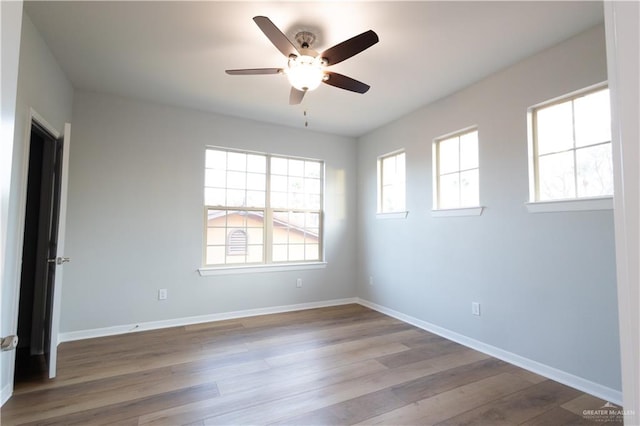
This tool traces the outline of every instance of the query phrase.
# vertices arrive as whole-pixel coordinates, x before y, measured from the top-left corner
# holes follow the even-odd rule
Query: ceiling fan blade
[[[362,94],[367,92],[369,90],[370,86],[357,80],[341,74],[327,71],[325,74],[328,78],[322,81],[326,84],[343,89]]]
[[[291,42],[278,28],[270,19],[264,16],[257,16],[253,18],[253,20],[267,37],[274,45],[279,50],[284,54],[287,58],[292,55],[299,56],[300,54],[296,48]]]
[[[230,75],[257,75],[274,74],[278,74],[283,72],[283,68],[259,68],[255,69],[238,69],[226,70],[225,72]]]
[[[369,30],[363,33],[336,45],[324,51],[320,56],[326,60],[328,65],[333,65],[345,60],[365,50],[380,41],[377,35],[373,30]]]
[[[296,105],[301,103],[306,92],[304,91],[299,90],[293,87],[292,86],[290,94],[289,103],[291,105]]]

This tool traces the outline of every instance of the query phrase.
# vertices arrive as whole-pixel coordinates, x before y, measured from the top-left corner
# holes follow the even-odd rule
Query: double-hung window
[[[576,94],[530,109],[531,129],[531,168],[533,172],[531,186],[531,201],[544,201],[565,200],[609,196],[613,195],[613,182],[610,105],[608,88],[601,87]]]
[[[455,209],[479,206],[479,175],[478,130],[474,128],[462,131],[436,139],[433,144],[434,195],[434,209]]]
[[[205,224],[204,265],[212,267],[264,264],[317,262],[322,260],[322,214],[324,165],[322,161],[211,147],[206,149],[204,201],[205,205]]]

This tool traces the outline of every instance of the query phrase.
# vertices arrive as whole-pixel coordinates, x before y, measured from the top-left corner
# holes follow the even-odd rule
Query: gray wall
[[[605,36],[603,27],[597,27],[379,129],[360,139],[358,145],[358,219],[359,241],[358,295],[367,300],[504,350],[616,390],[621,389],[617,311],[613,216],[611,211],[571,212],[530,214],[523,205],[528,199],[527,107],[606,80]],[[441,135],[470,126],[479,126],[480,201],[486,208],[481,217],[432,218],[432,140]],[[399,148],[406,148],[408,218],[403,220],[376,220],[376,157]],[[481,302],[482,316],[471,316],[471,301]],[[368,285],[371,275],[375,285]]]
[[[65,122],[71,122],[73,95],[73,88],[37,30],[27,15],[23,14],[21,38],[15,126],[11,176],[11,191],[10,195],[6,259],[2,289],[3,294],[2,309],[3,332],[8,329],[15,333],[17,313],[17,292],[20,276],[22,240],[22,233],[24,225],[24,215],[26,183],[26,160],[28,153],[28,147],[24,137],[30,125],[29,120],[30,108],[32,108],[53,127],[62,134]],[[15,352],[2,353],[2,387],[12,385],[13,356]]]
[[[243,310],[353,297],[355,293],[356,202],[355,185],[356,143],[353,139],[237,119],[91,93],[76,92],[74,103],[66,243],[66,254],[74,260],[66,266],[62,303],[61,332],[66,332]],[[327,265],[325,269],[202,277],[196,272],[202,261],[203,227],[204,155],[207,144],[322,159],[326,168],[325,197],[325,248]],[[158,288],[168,288],[168,301],[157,301]],[[295,288],[297,277],[303,278],[303,288]]]

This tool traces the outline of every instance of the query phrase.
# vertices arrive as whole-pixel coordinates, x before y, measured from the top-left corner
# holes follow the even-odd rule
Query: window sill
[[[200,276],[230,275],[235,274],[261,273],[270,272],[278,272],[299,270],[324,269],[328,263],[324,262],[314,262],[312,263],[278,264],[258,265],[239,266],[227,267],[202,267],[197,270]]]
[[[568,200],[546,201],[525,203],[528,213],[540,213],[559,212],[582,211],[607,210],[613,210],[613,197],[600,197],[596,198],[591,198]]]
[[[431,211],[432,217],[452,217],[475,216],[480,216],[482,213],[485,207],[480,206],[478,207],[465,208],[447,209],[436,209]]]
[[[401,212],[380,213],[376,213],[376,218],[379,219],[403,219],[407,218],[409,212],[407,211],[403,211]]]

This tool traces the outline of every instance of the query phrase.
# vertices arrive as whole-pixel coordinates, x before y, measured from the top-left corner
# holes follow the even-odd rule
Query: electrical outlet
[[[301,288],[303,284],[303,282],[301,278],[298,278],[296,281],[296,286],[297,288]]]
[[[480,316],[480,303],[476,302],[472,302],[472,314],[478,316]]]
[[[168,298],[168,294],[167,289],[159,289],[158,292],[158,300],[165,300]]]

